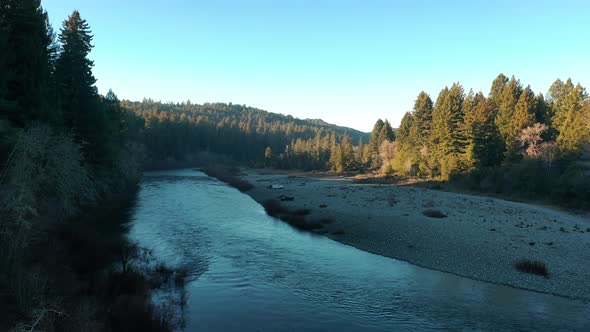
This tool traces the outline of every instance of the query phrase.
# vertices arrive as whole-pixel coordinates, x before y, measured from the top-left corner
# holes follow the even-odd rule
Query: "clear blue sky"
[[[301,118],[321,118],[329,122],[369,131],[377,118],[388,118],[396,127],[405,111],[411,110],[415,98],[422,89],[434,100],[443,86],[459,81],[465,88],[488,93],[492,81],[500,72],[515,76],[538,92],[545,93],[554,79],[569,77],[587,87],[590,81],[590,1],[532,1],[396,1],[360,0],[356,1],[286,0],[212,0],[208,1],[190,0],[145,1],[133,0],[44,0],[43,4],[56,28],[76,8],[89,23],[93,31],[95,48],[91,54],[99,92],[104,93],[111,87],[121,99],[141,100],[146,97],[164,101],[229,102],[248,105]]]

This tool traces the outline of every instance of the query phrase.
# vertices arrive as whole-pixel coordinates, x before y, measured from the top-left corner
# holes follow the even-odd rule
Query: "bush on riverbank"
[[[262,203],[263,206],[268,215],[269,215],[284,221],[295,228],[309,231],[323,228],[324,227],[322,222],[316,222],[306,219],[305,216],[311,213],[311,209],[300,209],[293,211],[290,210],[274,199],[269,199]]]
[[[549,277],[549,271],[544,262],[525,259],[513,263],[516,269],[521,272],[538,275],[543,276],[547,278]]]
[[[218,166],[216,167],[208,167],[201,170],[204,173],[211,177],[218,179],[218,180],[226,183],[242,192],[248,191],[253,188],[252,184],[240,178],[236,175],[239,171],[233,168],[227,168]]]
[[[268,215],[278,218],[280,215],[288,213],[288,209],[282,205],[276,200],[272,199],[269,199],[262,203],[262,205]]]
[[[438,210],[431,209],[427,209],[422,212],[423,214],[424,215],[431,218],[445,218],[448,216]]]

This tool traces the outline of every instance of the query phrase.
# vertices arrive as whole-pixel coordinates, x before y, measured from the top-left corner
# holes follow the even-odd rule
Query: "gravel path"
[[[292,209],[308,208],[312,210],[308,218],[312,220],[333,219],[332,223],[326,224],[318,232],[343,243],[374,253],[402,260],[422,266],[485,281],[575,298],[590,299],[590,220],[588,216],[576,215],[543,207],[484,197],[428,190],[414,187],[390,185],[356,184],[349,180],[337,177],[311,177],[298,175],[276,174],[247,170],[243,177],[255,186],[248,194],[259,202],[287,194],[295,199],[281,203]],[[549,278],[518,272],[513,266],[514,262],[521,259],[539,260],[545,262],[549,270]],[[442,212],[448,217],[440,219],[427,217],[422,213],[428,209]],[[268,189],[269,184],[282,184],[284,189]]]

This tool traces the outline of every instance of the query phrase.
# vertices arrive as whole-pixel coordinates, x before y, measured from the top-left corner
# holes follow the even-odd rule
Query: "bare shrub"
[[[265,209],[266,212],[271,216],[277,217],[281,214],[289,212],[288,211],[288,209],[283,206],[277,201],[273,199],[271,199],[266,201],[262,204]]]
[[[389,175],[393,174],[394,169],[392,165],[392,161],[394,160],[398,147],[397,141],[392,141],[384,140],[381,145],[379,149],[379,156],[382,161],[382,165],[381,172],[382,174]]]
[[[431,209],[427,209],[422,212],[423,214],[424,215],[431,218],[445,218],[448,216],[438,210]]]
[[[534,160],[542,160],[548,163],[552,162],[555,158],[557,151],[557,147],[555,142],[544,142],[542,136],[549,128],[546,124],[537,123],[522,130],[517,140],[524,149],[522,153],[524,157]]]
[[[2,178],[9,192],[0,202],[0,209],[14,221],[20,223],[26,223],[39,212],[40,205],[39,197],[53,198],[45,207],[64,217],[73,216],[77,211],[77,207],[82,204],[94,202],[96,198],[96,191],[90,175],[84,165],[84,159],[81,146],[77,144],[71,135],[55,134],[49,126],[37,124],[26,130],[21,131],[17,134],[13,153],[8,161],[4,172],[6,176]]]
[[[542,276],[547,277],[549,276],[549,272],[547,267],[545,263],[540,261],[536,261],[525,259],[521,260],[516,262],[515,261],[514,266],[518,271],[526,273],[538,275]]]

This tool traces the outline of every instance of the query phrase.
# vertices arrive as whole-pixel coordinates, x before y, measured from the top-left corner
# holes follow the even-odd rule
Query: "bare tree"
[[[393,170],[391,163],[393,160],[397,151],[397,142],[395,141],[384,140],[381,145],[379,149],[379,156],[382,161],[382,172],[386,174],[391,173]]]
[[[522,153],[524,157],[533,160],[542,160],[546,162],[549,168],[551,162],[555,159],[557,148],[555,142],[551,141],[544,141],[542,135],[549,129],[547,125],[539,123],[537,123],[522,130],[517,140],[524,149]]]

